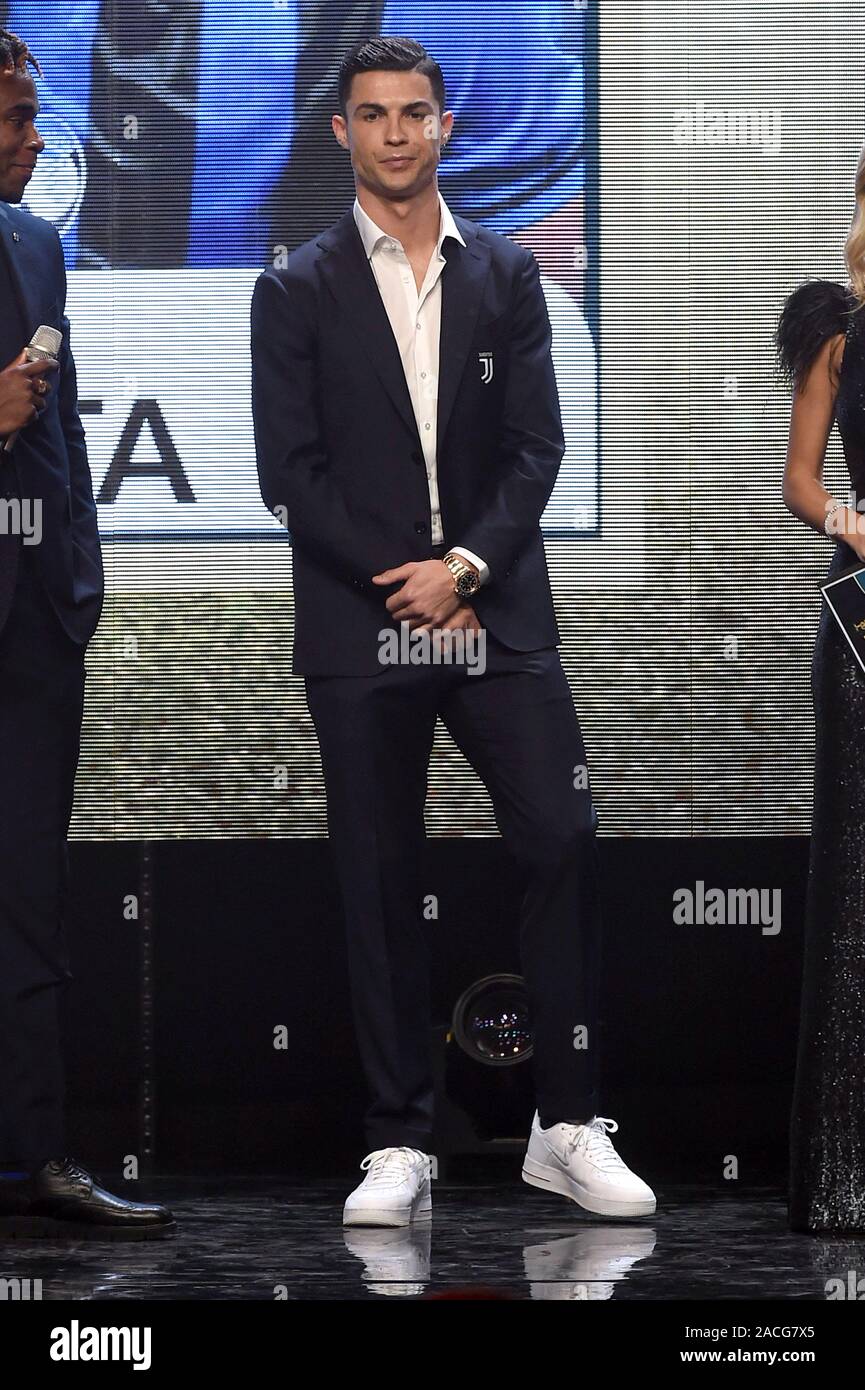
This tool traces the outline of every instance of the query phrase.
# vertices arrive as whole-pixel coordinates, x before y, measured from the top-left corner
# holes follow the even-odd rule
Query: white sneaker
[[[607,1134],[618,1129],[616,1121],[596,1116],[587,1124],[560,1123],[542,1130],[536,1110],[522,1173],[523,1179],[529,1184],[567,1196],[586,1210],[603,1216],[626,1216],[649,1215],[656,1211],[656,1198],[651,1188],[629,1169],[616,1152]]]
[[[343,1226],[404,1226],[415,1220],[431,1220],[430,1157],[419,1150],[404,1146],[393,1146],[370,1152],[358,1166],[367,1171],[366,1176],[344,1203]]]

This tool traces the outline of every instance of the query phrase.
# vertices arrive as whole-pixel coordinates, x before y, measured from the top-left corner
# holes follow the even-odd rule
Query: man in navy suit
[[[351,157],[357,197],[341,221],[258,278],[252,304],[253,406],[261,495],[292,535],[295,619],[294,671],[303,674],[325,775],[330,835],[346,916],[354,1011],[361,1054],[372,1096],[366,1119],[366,1177],[344,1205],[345,1225],[403,1225],[429,1217],[433,1085],[429,1057],[430,1000],[420,878],[427,768],[437,715],[486,784],[503,838],[527,873],[521,920],[521,956],[533,1017],[536,1112],[522,1176],[602,1214],[632,1216],[655,1211],[654,1194],[618,1157],[607,1135],[618,1125],[596,1114],[599,919],[595,827],[583,741],[556,646],[559,639],[539,524],[564,452],[548,315],[534,256],[501,236],[451,214],[437,188],[436,167],[453,125],[439,65],[412,39],[381,38],[357,43],[342,62],[333,134]]]
[[[63,1074],[58,1009],[60,993],[70,978],[63,924],[67,833],[71,814],[83,707],[85,649],[98,623],[103,599],[103,576],[98,529],[65,309],[66,277],[60,238],[49,224],[17,209],[44,145],[35,125],[39,101],[27,64],[39,68],[24,42],[0,29],[0,362],[9,364],[0,373],[0,949],[0,1157],[20,1170],[0,1181],[0,1234],[133,1237],[167,1234],[174,1222],[165,1208],[126,1201],[103,1190],[66,1152],[63,1119]],[[26,363],[23,351],[42,324],[63,335],[56,365]]]

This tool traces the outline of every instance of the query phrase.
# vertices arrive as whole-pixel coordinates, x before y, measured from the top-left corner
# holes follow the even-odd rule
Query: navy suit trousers
[[[66,838],[71,815],[83,707],[85,647],[66,635],[36,575],[31,548],[21,545],[14,598],[0,636],[0,1059],[0,1158],[34,1171],[49,1159],[65,1155],[63,1116],[64,1089],[58,1004],[70,976],[63,920],[63,906],[67,876]]]
[[[488,634],[486,672],[469,675],[465,665],[388,665],[379,675],[306,677],[306,700],[318,735],[327,797],[329,835],[345,914],[354,1018],[371,1102],[365,1118],[370,1149],[406,1144],[429,1152],[433,1118],[433,1086],[429,1053],[431,1016],[428,945],[422,911],[424,887],[421,881],[427,772],[437,715],[489,790],[501,836],[526,875],[520,920],[521,965],[528,992],[534,1039],[534,1081],[541,1122],[584,1122],[598,1112],[598,1006],[601,933],[595,811],[579,770],[587,765],[584,745],[570,690],[555,647],[522,654],[497,644]],[[575,1028],[586,1025],[588,1047],[575,1047]]]

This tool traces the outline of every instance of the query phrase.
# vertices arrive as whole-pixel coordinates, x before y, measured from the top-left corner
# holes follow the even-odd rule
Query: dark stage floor
[[[200,1182],[185,1178],[151,1180],[144,1194],[170,1203],[183,1227],[173,1240],[128,1244],[5,1241],[0,1246],[0,1279],[42,1280],[41,1299],[250,1300],[349,1300],[412,1299],[484,1286],[521,1300],[826,1300],[829,1281],[865,1271],[865,1240],[813,1238],[788,1231],[783,1193],[773,1188],[724,1191],[678,1185],[658,1189],[659,1208],[655,1217],[619,1225],[586,1216],[575,1205],[514,1180],[433,1186],[433,1225],[401,1231],[341,1228],[342,1201],[353,1183],[301,1184],[276,1178],[209,1178]]]

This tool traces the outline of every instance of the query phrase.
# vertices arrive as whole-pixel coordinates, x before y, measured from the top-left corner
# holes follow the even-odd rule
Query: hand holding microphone
[[[60,366],[57,358],[63,338],[58,330],[43,325],[36,331],[30,345],[0,373],[0,436],[7,435],[5,452],[11,452],[21,430],[36,420],[46,405],[49,385],[45,377]]]

